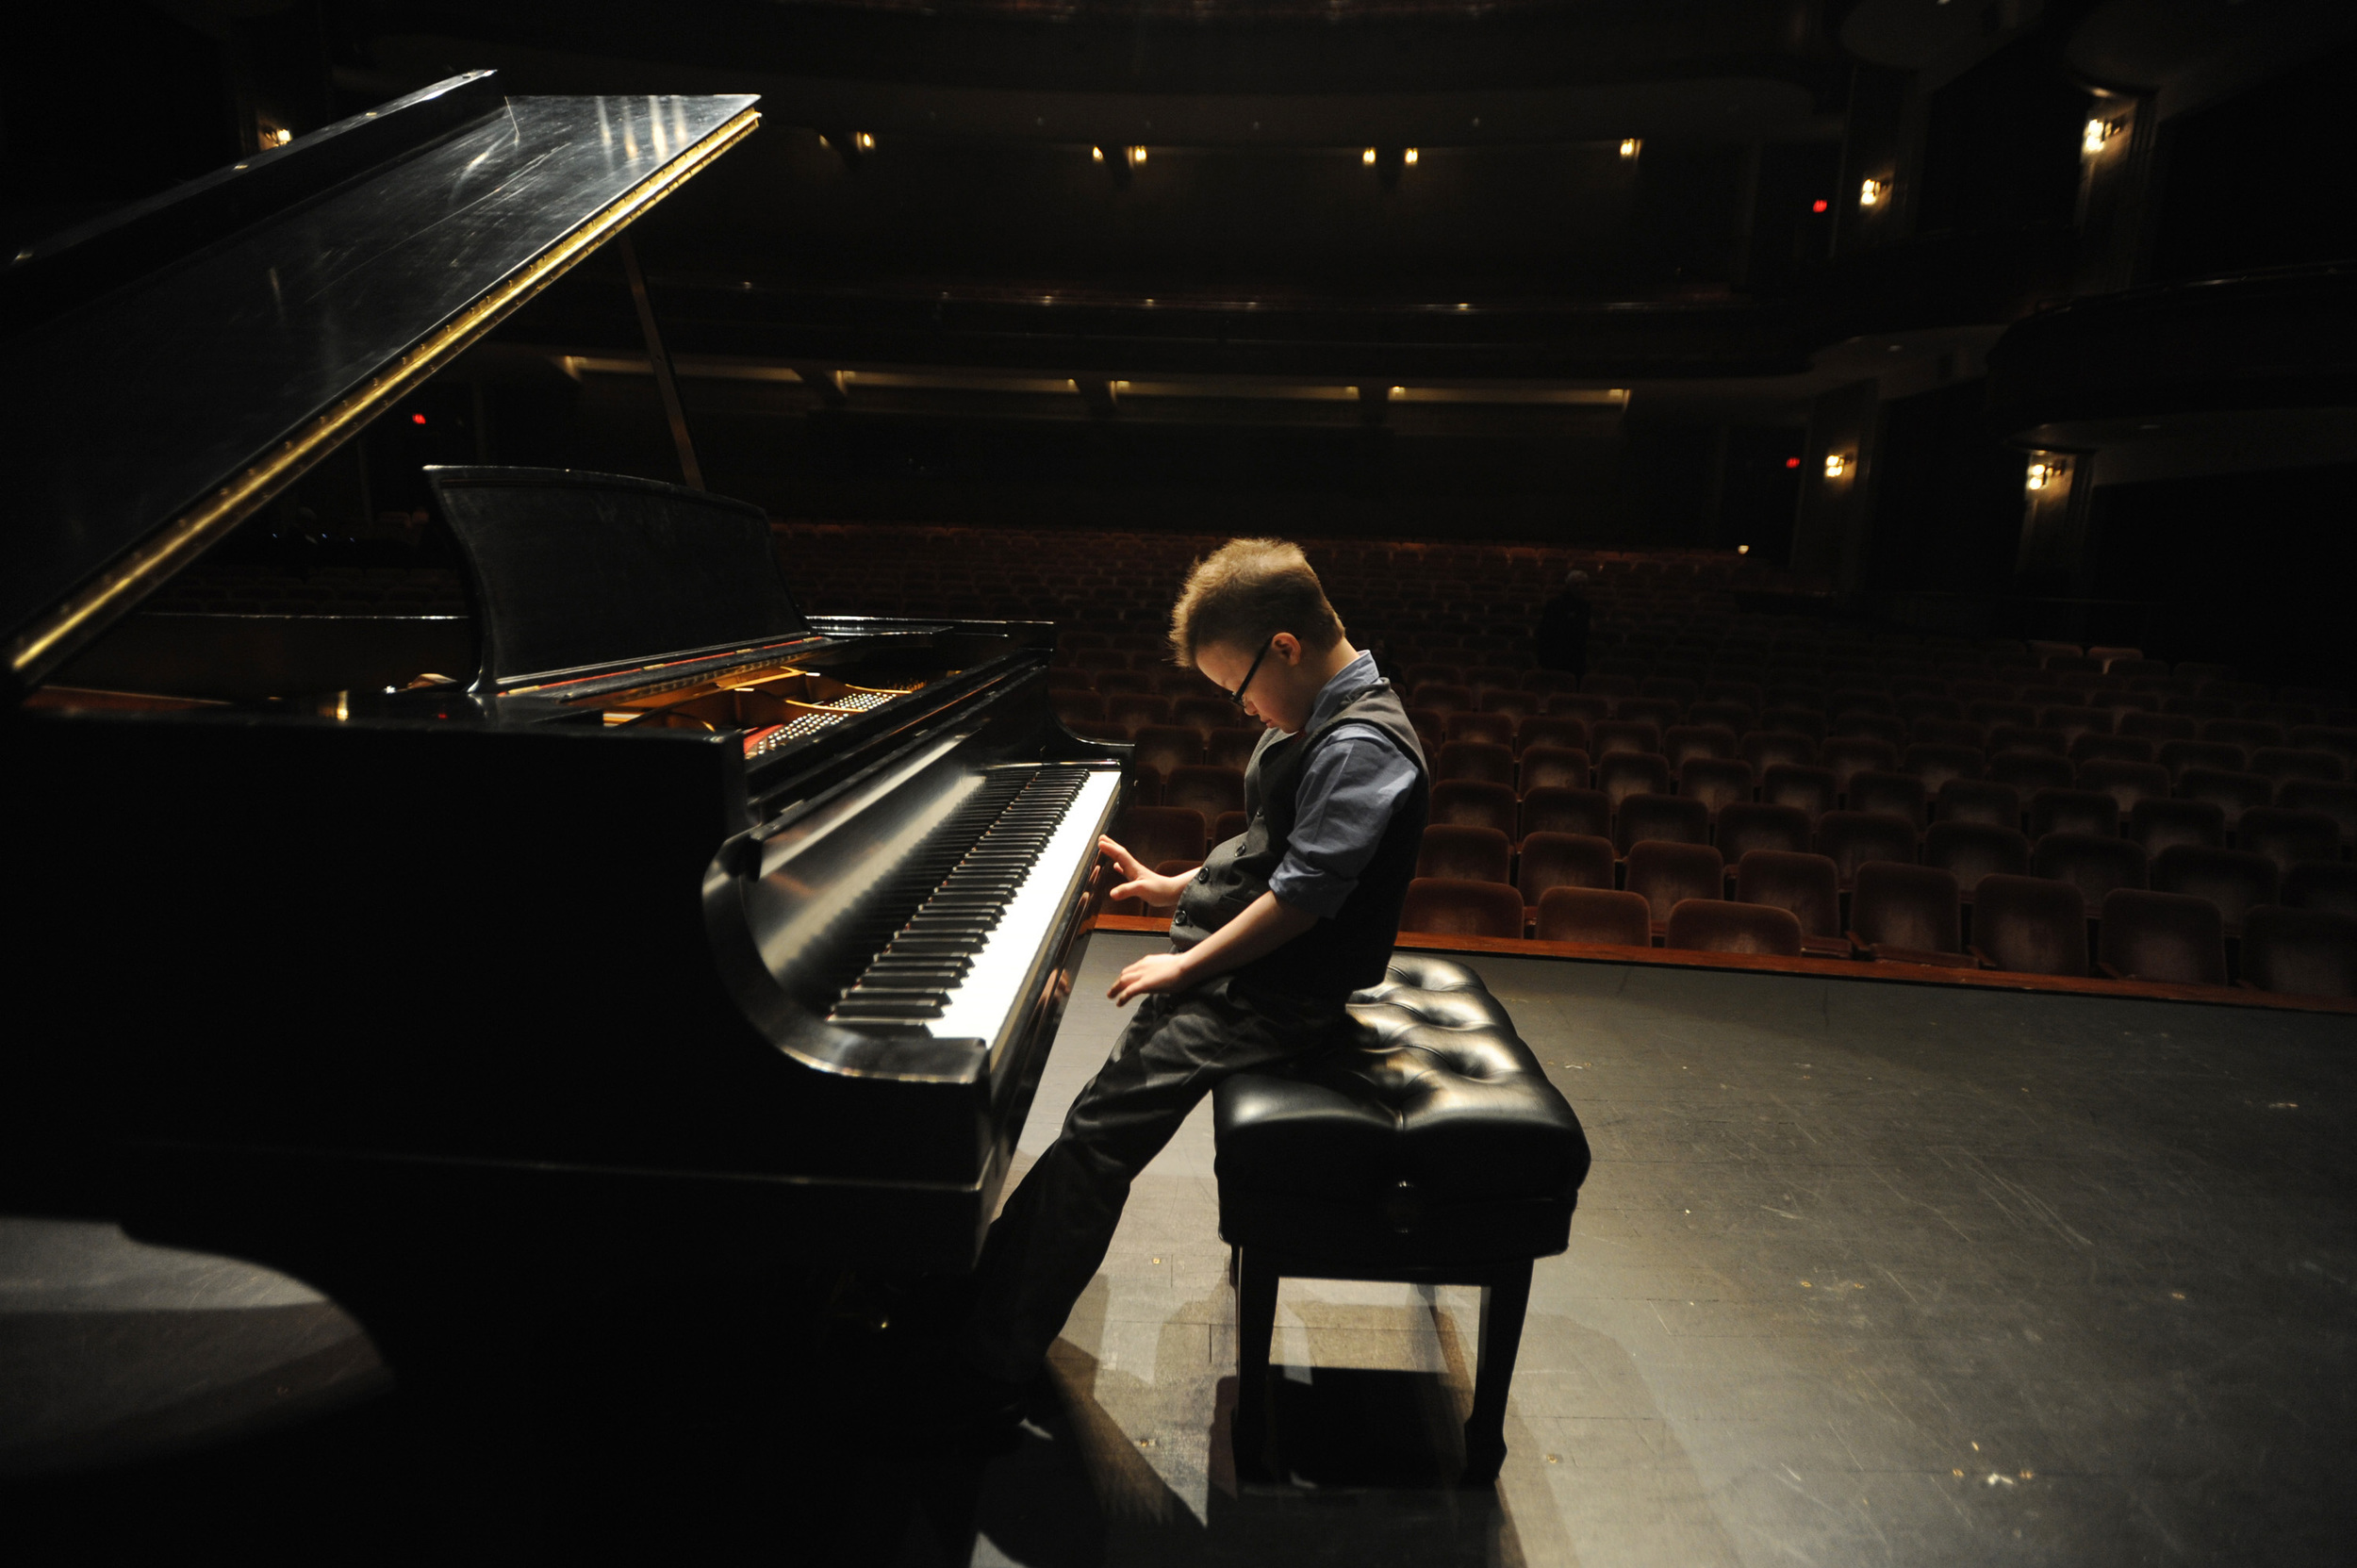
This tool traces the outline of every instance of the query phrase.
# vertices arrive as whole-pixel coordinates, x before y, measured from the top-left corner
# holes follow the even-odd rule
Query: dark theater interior
[[[911,1568],[2325,1564],[2348,1562],[2357,1349],[2357,10],[2341,0],[90,0],[17,20],[0,61],[1,783],[18,1017],[0,1048],[0,1536],[12,1561],[732,1560]],[[1195,637],[1232,539],[1292,540],[1340,619]],[[1149,1070],[1161,1131],[1116,1160],[1106,1105]],[[1066,1275],[1024,1362],[989,1335]]]

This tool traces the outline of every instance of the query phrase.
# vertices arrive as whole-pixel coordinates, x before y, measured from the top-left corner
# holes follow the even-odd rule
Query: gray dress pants
[[[969,1364],[992,1377],[1016,1382],[1034,1376],[1075,1303],[1102,1263],[1134,1178],[1165,1145],[1193,1108],[1228,1076],[1276,1066],[1325,1046],[1348,1019],[1340,999],[1314,999],[1256,988],[1225,974],[1182,992],[1144,997],[1105,1065],[1077,1098],[1057,1141],[1032,1166],[990,1230],[978,1268],[977,1293],[961,1346]]]

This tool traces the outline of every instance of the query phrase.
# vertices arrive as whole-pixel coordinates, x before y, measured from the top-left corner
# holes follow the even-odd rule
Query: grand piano
[[[8,1210],[111,1216],[139,1236],[246,1256],[306,1279],[357,1313],[399,1363],[502,1291],[670,1270],[959,1272],[974,1262],[1105,883],[1095,842],[1120,805],[1122,748],[1065,732],[1047,704],[1051,626],[806,615],[759,509],[691,487],[582,471],[470,466],[428,470],[434,513],[463,562],[464,613],[371,618],[166,611],[157,594],[304,471],[755,126],[752,98],[509,98],[480,73],[441,84],[17,257],[0,293],[0,376],[13,390],[6,430],[7,814],[19,1000],[0,1097]]]

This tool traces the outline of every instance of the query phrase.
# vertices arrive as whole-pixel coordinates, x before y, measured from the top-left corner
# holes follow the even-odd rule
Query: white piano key
[[[1023,988],[1046,935],[1062,910],[1077,868],[1094,862],[1107,810],[1120,781],[1117,771],[1091,771],[1019,887],[1005,903],[1003,914],[960,986],[952,992],[941,1016],[928,1021],[928,1032],[940,1039],[979,1038],[991,1049],[1024,999]]]

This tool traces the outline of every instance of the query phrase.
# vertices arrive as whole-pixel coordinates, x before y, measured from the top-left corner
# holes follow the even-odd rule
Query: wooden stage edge
[[[1722,953],[1633,946],[1565,943],[1402,932],[1395,946],[1406,950],[1497,954],[1510,957],[1809,976],[1854,982],[1931,985],[2357,1015],[2357,999],[2281,995],[2237,986],[2215,986],[2050,976],[1892,962]],[[1092,930],[1165,933],[1170,923],[1166,917],[1100,914],[1094,918]]]

